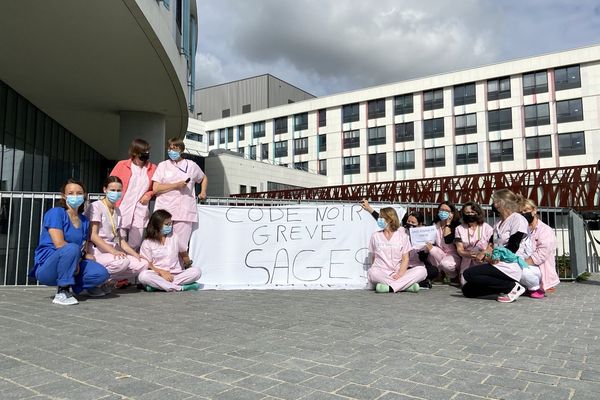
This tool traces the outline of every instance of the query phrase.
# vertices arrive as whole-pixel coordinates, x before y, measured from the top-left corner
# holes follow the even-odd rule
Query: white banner
[[[195,265],[203,271],[199,282],[206,288],[231,289],[255,289],[278,288],[293,289],[336,288],[359,289],[367,287],[368,243],[371,235],[377,228],[375,219],[357,204],[331,204],[261,207],[238,207],[198,205],[199,225],[192,235],[190,243],[190,255]],[[395,206],[401,220],[405,212],[403,208]],[[378,204],[373,207],[379,211]]]
[[[430,226],[416,227],[409,229],[411,243],[414,248],[422,248],[428,243],[434,243],[437,235],[437,229],[435,225]]]

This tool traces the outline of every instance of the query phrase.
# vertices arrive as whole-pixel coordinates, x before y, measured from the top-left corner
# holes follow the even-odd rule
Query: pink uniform
[[[373,257],[373,262],[368,271],[368,277],[370,282],[374,284],[379,283],[384,283],[390,286],[394,292],[404,290],[413,284],[424,280],[427,275],[427,271],[423,265],[417,265],[407,269],[403,276],[396,280],[390,277],[400,268],[401,261],[404,255],[410,252],[412,247],[408,236],[402,228],[393,233],[392,237],[388,240],[382,231],[374,232],[371,237],[369,245],[369,251]]]
[[[170,160],[165,160],[159,164],[153,176],[152,181],[159,183],[174,183],[180,181],[185,181],[189,178],[190,180],[184,188],[170,191],[157,195],[156,202],[154,210],[163,209],[171,213],[173,222],[173,233],[179,237],[179,252],[187,251],[187,247],[191,233],[193,223],[197,223],[197,211],[195,187],[195,183],[200,183],[204,178],[204,173],[196,163],[190,160],[185,159],[181,159],[177,162]]]
[[[148,285],[166,291],[178,291],[182,290],[182,285],[197,281],[201,275],[201,271],[197,268],[192,267],[185,270],[182,267],[182,263],[179,257],[179,248],[178,237],[173,234],[166,237],[164,244],[154,240],[146,239],[142,242],[140,254],[147,259],[157,268],[168,271],[174,276],[173,282],[168,281],[155,272],[149,269],[140,273],[138,279],[141,284]]]
[[[556,243],[556,239],[553,229],[538,219],[535,229],[529,231],[529,242],[532,250],[525,255],[531,257],[535,265],[539,270],[534,267],[523,269],[523,276],[521,282],[525,284],[529,290],[535,291],[540,288],[547,290],[558,285],[560,282],[556,269],[555,261]]]
[[[457,227],[455,233],[456,239],[460,241],[463,245],[464,250],[468,252],[475,252],[479,253],[487,248],[489,241],[493,234],[493,228],[488,223],[484,222],[480,225],[478,225],[474,228],[470,228],[467,224],[463,224]],[[460,271],[460,275],[462,283],[466,283],[462,279],[462,275],[464,271],[473,265],[482,264],[468,257],[461,257]]]
[[[135,277],[148,266],[147,261],[143,259],[139,260],[132,256],[128,255],[124,258],[116,258],[113,254],[104,252],[89,240],[88,250],[96,259],[96,261],[104,266],[110,274],[112,280],[131,279]],[[122,219],[118,208],[115,208],[112,215],[102,200],[99,200],[92,203],[86,211],[86,213],[91,223],[95,222],[99,222],[98,236],[108,244],[114,247],[119,251],[123,251],[119,244],[119,235]]]
[[[461,258],[458,254],[454,243],[448,244],[445,243],[443,233],[443,228],[436,224],[436,229],[437,233],[434,245],[430,251],[428,259],[431,264],[447,274],[448,278],[453,278],[457,276],[457,269],[460,268]]]
[[[528,229],[528,224],[526,219],[519,213],[512,213],[504,221],[498,220],[494,226],[492,235],[493,239],[494,247],[502,247],[508,243],[509,237],[518,232],[523,232],[527,237]],[[522,270],[518,263],[508,263],[501,261],[492,265],[508,276],[518,282],[520,281],[522,274]],[[525,254],[526,238],[523,238],[519,248],[515,255],[525,258]]]

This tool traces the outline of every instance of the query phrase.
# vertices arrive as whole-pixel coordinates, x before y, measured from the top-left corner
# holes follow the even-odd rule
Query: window
[[[386,158],[386,153],[379,153],[375,154],[369,154],[368,156],[368,160],[369,172],[379,172],[386,171],[387,167]]]
[[[478,164],[478,147],[477,143],[469,143],[471,144],[457,145],[456,148],[456,165]]]
[[[488,111],[488,131],[496,131],[506,129],[512,129],[512,112],[511,108],[505,108],[496,110]]]
[[[229,127],[228,129],[227,127],[227,141],[228,143],[232,143],[233,141],[233,127]]]
[[[537,126],[550,124],[549,103],[543,103],[541,104],[537,104],[525,106],[525,127]]]
[[[241,140],[245,140],[245,127],[244,125],[240,125],[239,127],[238,125],[238,140],[243,141]]]
[[[477,117],[475,112],[471,114],[457,115],[455,118],[455,135],[461,135],[473,133],[477,133]]]
[[[467,84],[454,86],[454,105],[457,106],[461,105],[472,104],[476,102],[476,98],[475,83],[469,83]]]
[[[318,163],[318,169],[319,167],[318,173],[322,175],[327,175],[327,160],[319,160]]]
[[[298,114],[294,115],[294,130],[297,131],[302,130],[306,130],[308,127],[308,113],[300,113],[302,114]]]
[[[415,155],[414,150],[408,150],[406,151],[397,151],[395,154],[395,166],[396,170],[407,170],[415,168]]]
[[[253,146],[249,146],[249,158],[253,160],[256,160],[257,156],[256,151],[256,145],[251,145]]]
[[[526,95],[544,93],[548,91],[547,71],[539,71],[537,72],[529,73],[523,75],[523,94]]]
[[[265,143],[261,144],[261,159],[264,160],[268,159],[269,157],[269,145],[268,143]]]
[[[432,90],[423,92],[423,108],[425,111],[430,110],[443,108],[443,89],[436,89]]]
[[[576,132],[572,133],[566,133],[558,135],[559,151],[559,156],[583,155],[586,154],[585,141],[585,137],[584,132]]]
[[[257,191],[257,187],[255,186],[251,186],[250,188],[250,192],[252,193],[256,193]]]
[[[487,97],[488,101],[509,98],[511,97],[510,77],[504,77],[487,81]]]
[[[552,151],[551,138],[548,134],[547,136],[543,136],[533,137],[526,138],[526,159],[532,159],[547,158],[552,157]]]
[[[556,91],[582,87],[581,86],[580,73],[580,69],[579,65],[574,65],[576,66],[571,66],[560,68],[555,69],[554,73],[555,83],[555,87]]]
[[[318,126],[320,127],[322,127],[326,126],[327,122],[326,121],[326,109],[322,109],[318,111]]]
[[[225,118],[230,116],[230,109],[226,109],[222,110],[222,118]]]
[[[296,155],[303,154],[307,154],[308,152],[308,138],[299,138],[294,140],[294,150]]]
[[[513,143],[512,139],[506,139],[508,140],[491,141],[489,150],[490,152],[490,162],[510,161],[514,161],[513,148]]]
[[[251,112],[251,105],[249,104],[247,104],[242,106],[242,114],[248,113]]]
[[[198,133],[188,132],[186,134],[186,139],[195,141],[202,142],[203,140],[203,135]]]
[[[215,145],[214,144],[214,131],[210,131],[208,132],[209,140],[209,146]]]
[[[399,115],[411,113],[413,112],[413,94],[400,95],[394,97],[394,114]]]
[[[265,137],[265,123],[266,122],[262,121],[261,122],[257,122],[253,123],[253,138]]]
[[[226,140],[226,129],[220,129],[218,132],[219,145],[220,144],[224,144]]]
[[[295,164],[295,168],[300,170],[307,171],[308,171],[308,161],[303,161],[305,162],[296,162]]]
[[[346,175],[355,174],[359,174],[360,172],[360,157],[358,156],[350,156],[348,157],[344,157],[343,160],[344,165],[343,166],[343,174]]]
[[[319,148],[318,150],[319,152],[326,151],[327,147],[327,138],[326,134],[322,134],[318,135],[318,144]]]
[[[345,123],[359,121],[359,103],[353,103],[355,104],[344,105],[342,111],[342,115],[343,123]]]
[[[286,157],[288,154],[288,141],[278,141],[280,142],[275,142],[275,157]]]
[[[556,102],[557,120],[558,123],[567,122],[578,121],[583,120],[582,99],[572,99],[570,100],[560,101]]]
[[[279,134],[286,133],[288,130],[288,118],[286,117],[282,117],[274,119],[274,134]]]
[[[350,148],[360,147],[360,139],[359,130],[354,130],[350,131],[347,131],[343,132],[343,149]]]
[[[368,128],[368,145],[372,145],[385,144],[386,142],[386,127],[384,126],[380,126],[382,127],[378,127]]]
[[[378,100],[373,100],[368,102],[368,119],[372,119],[385,117],[385,99],[376,99]]]
[[[427,139],[444,137],[444,118],[433,118],[435,119],[424,120],[423,123],[424,139]]]
[[[294,102],[294,101],[290,99],[289,98],[287,103],[289,104],[293,104]]]
[[[408,122],[404,123],[400,123],[395,125],[395,138],[396,142],[405,142],[414,140],[414,122]]]
[[[445,149],[442,145],[441,147],[425,148],[425,167],[441,167],[445,166]]]
[[[239,193],[242,194],[246,194],[247,187],[245,186],[247,185],[240,185],[239,188]]]

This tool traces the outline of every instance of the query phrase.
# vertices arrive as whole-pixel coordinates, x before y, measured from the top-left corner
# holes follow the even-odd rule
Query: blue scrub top
[[[43,228],[40,236],[39,243],[35,251],[34,262],[34,267],[30,272],[30,276],[35,276],[35,272],[38,266],[44,263],[47,258],[57,250],[52,241],[48,230],[51,228],[62,230],[66,242],[76,244],[81,247],[88,238],[89,232],[89,221],[86,216],[80,213],[79,216],[81,222],[78,229],[72,223],[67,213],[67,210],[62,207],[54,207],[47,211],[44,216],[43,223]]]

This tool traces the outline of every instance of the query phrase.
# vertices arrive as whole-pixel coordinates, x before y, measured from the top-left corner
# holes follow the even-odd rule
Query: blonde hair
[[[533,209],[538,209],[538,208],[536,204],[533,200],[529,199],[524,199],[521,205],[521,208],[523,208],[526,206],[528,206],[532,208]]]
[[[391,207],[385,207],[380,210],[380,217],[385,219],[388,221],[390,230],[395,231],[399,230],[400,224],[399,218],[398,216],[395,209]]]
[[[500,189],[493,194],[493,200],[499,204],[499,206],[508,209],[513,212],[520,212],[521,207],[524,202],[524,198],[520,194],[516,194],[508,189]]]

